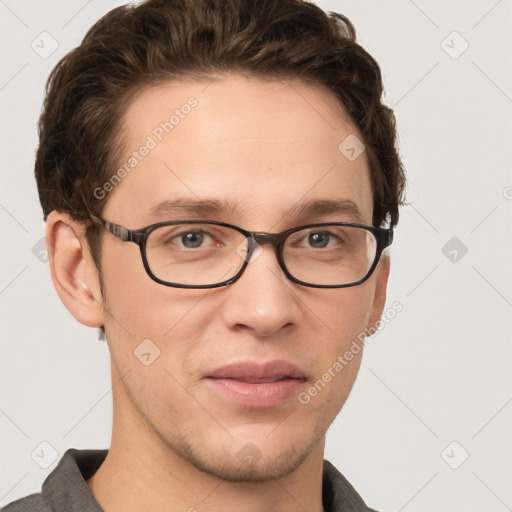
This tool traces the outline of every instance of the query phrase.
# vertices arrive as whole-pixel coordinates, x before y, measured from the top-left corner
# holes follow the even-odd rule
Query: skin
[[[235,404],[209,387],[202,377],[209,371],[235,361],[251,359],[256,361],[285,360],[297,365],[306,375],[302,390],[310,388],[348,348],[357,335],[377,322],[385,303],[390,258],[385,254],[371,278],[361,285],[343,289],[313,289],[291,283],[279,268],[274,249],[268,244],[235,284],[211,290],[184,290],[160,285],[149,278],[143,267],[138,246],[125,243],[105,231],[102,235],[102,269],[106,297],[103,305],[97,272],[84,238],[84,225],[63,213],[52,212],[47,223],[52,277],[62,301],[78,321],[90,327],[104,326],[112,361],[113,411],[112,443],[106,461],[87,483],[100,505],[109,512],[140,510],[283,511],[302,509],[322,512],[321,481],[326,431],[347,399],[359,369],[362,351],[305,406],[294,395],[275,407],[256,409]],[[331,93],[317,86],[283,80],[270,82],[228,75],[211,82],[168,83],[140,91],[124,116],[128,153],[141,146],[154,128],[193,95],[199,103],[106,197],[102,218],[132,229],[165,220],[191,217],[184,213],[164,213],[148,218],[148,208],[160,201],[179,197],[224,200],[240,203],[241,211],[228,210],[212,217],[254,231],[276,232],[312,222],[356,221],[371,225],[373,203],[368,164],[365,152],[352,163],[341,154],[337,146],[350,134],[359,134]],[[360,219],[346,213],[303,217],[286,214],[295,204],[312,199],[349,199],[359,207]],[[161,349],[160,357],[147,367],[132,352],[147,337]],[[259,459],[252,463],[238,454],[251,442]]]

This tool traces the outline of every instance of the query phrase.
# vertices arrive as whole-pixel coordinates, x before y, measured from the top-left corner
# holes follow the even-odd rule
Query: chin
[[[215,449],[202,449],[196,444],[190,444],[184,447],[182,454],[186,460],[201,471],[217,478],[231,482],[263,482],[281,478],[295,471],[304,461],[316,445],[316,441],[305,447],[298,444],[291,445],[278,449],[272,446],[261,450],[253,443],[249,441],[233,452],[232,447],[219,446]]]

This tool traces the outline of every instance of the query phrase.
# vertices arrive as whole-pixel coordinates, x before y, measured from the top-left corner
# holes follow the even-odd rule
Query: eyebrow
[[[185,198],[178,198],[171,200],[165,200],[150,207],[145,217],[148,221],[158,216],[177,214],[184,214],[192,216],[195,218],[204,218],[219,217],[223,214],[228,214],[242,217],[246,209],[242,208],[240,204],[231,202],[214,199],[207,199],[197,200]],[[283,218],[294,217],[298,219],[315,216],[330,215],[345,215],[351,217],[351,220],[362,223],[362,214],[358,207],[353,201],[345,199],[334,200],[320,199],[298,203],[285,212],[283,212]]]
[[[362,222],[362,214],[357,205],[353,201],[345,199],[338,200],[313,200],[303,203],[299,203],[291,208],[286,214],[299,217],[299,218],[303,217],[327,215],[345,215],[349,216],[358,222]]]

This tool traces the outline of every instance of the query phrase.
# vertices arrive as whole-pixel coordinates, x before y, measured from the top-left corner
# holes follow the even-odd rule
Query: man
[[[81,324],[102,329],[111,354],[114,417],[110,450],[68,450],[45,482],[41,492],[9,504],[5,511],[231,511],[371,511],[347,480],[324,457],[325,433],[348,397],[361,363],[364,333],[377,324],[384,307],[390,262],[385,248],[390,245],[406,178],[395,146],[394,114],[381,103],[382,87],[378,65],[355,41],[354,29],[347,19],[300,0],[149,0],[137,6],[118,7],[102,18],[52,72],[40,124],[40,143],[36,160],[36,176],[47,227],[52,278],[61,300]]]

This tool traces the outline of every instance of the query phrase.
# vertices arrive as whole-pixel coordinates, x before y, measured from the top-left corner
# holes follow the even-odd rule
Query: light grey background
[[[387,103],[396,109],[403,159],[409,175],[408,206],[403,209],[392,251],[392,269],[387,306],[397,301],[404,309],[369,342],[356,385],[340,416],[330,429],[326,455],[347,477],[370,505],[384,511],[512,511],[512,388],[511,384],[512,242],[512,95],[511,0],[442,1],[410,0],[318,0],[319,6],[346,14],[356,25],[360,42],[383,67]],[[67,448],[108,448],[112,417],[108,350],[97,340],[96,331],[79,325],[61,304],[51,282],[47,263],[40,261],[44,225],[32,173],[37,138],[36,129],[45,80],[58,59],[79,43],[88,28],[103,14],[123,1],[28,1],[0,0],[0,48],[1,161],[0,216],[3,249],[0,271],[1,330],[0,389],[0,506],[38,489],[55,464],[43,470],[30,456],[42,441],[52,445],[59,458]],[[41,32],[47,31],[58,44],[56,51],[44,59],[30,47],[49,52],[53,41]]]

